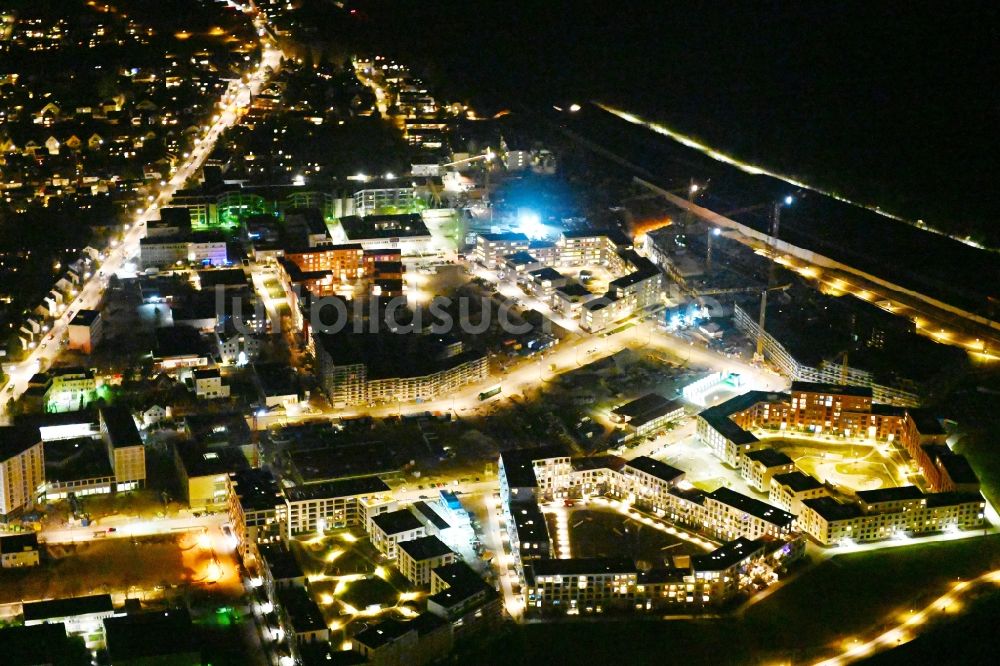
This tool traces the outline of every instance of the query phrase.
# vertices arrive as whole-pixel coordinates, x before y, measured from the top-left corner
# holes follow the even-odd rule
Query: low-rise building
[[[196,664],[202,661],[202,650],[196,639],[190,616],[187,610],[181,608],[168,610],[124,615],[103,619],[109,661],[117,666],[142,666],[150,664]]]
[[[392,619],[387,619],[356,634],[351,641],[351,649],[365,657],[366,663],[378,666],[420,666],[437,661],[449,653],[453,644],[452,626],[449,622],[433,614],[424,612],[409,622],[402,622]]]
[[[635,438],[653,435],[663,429],[671,422],[681,418],[686,414],[682,402],[667,399],[656,393],[650,393],[611,410],[611,417],[615,422],[624,424],[626,431],[625,441]]]
[[[122,614],[115,612],[110,594],[94,595],[25,603],[23,607],[24,622],[25,626],[45,624],[63,625],[67,634],[82,636],[88,649],[100,649],[105,647],[105,636],[104,623]]]
[[[38,545],[37,533],[33,531],[19,534],[0,534],[0,565],[4,568],[16,568],[36,566],[40,563],[40,557]]]
[[[230,387],[223,383],[221,372],[219,368],[204,368],[202,369],[196,369],[193,374],[193,378],[195,394],[199,399],[211,399],[228,398],[230,394]]]
[[[681,470],[646,456],[639,456],[627,462],[621,470],[621,474],[612,481],[612,492],[625,497],[630,501],[655,510],[664,510],[670,503],[670,490],[683,480],[684,474]]]

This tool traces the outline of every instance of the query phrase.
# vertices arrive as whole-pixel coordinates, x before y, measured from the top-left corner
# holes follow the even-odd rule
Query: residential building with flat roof
[[[94,348],[98,346],[103,339],[103,322],[100,312],[96,310],[81,309],[77,311],[67,328],[69,349],[78,350],[86,354],[91,354]]]
[[[370,519],[379,513],[390,511],[396,507],[392,500],[389,487],[377,477],[361,477],[357,478],[295,486],[284,490],[289,536],[341,527],[364,525],[367,531]]]
[[[769,488],[769,502],[797,516],[801,516],[803,509],[802,502],[805,500],[828,496],[830,492],[825,485],[813,477],[800,471],[796,470],[791,472],[775,474],[771,477]]]
[[[771,479],[776,474],[793,472],[796,468],[794,462],[785,454],[770,448],[763,448],[747,452],[741,460],[741,475],[751,487],[760,492],[769,492]]]
[[[373,546],[390,559],[397,559],[398,545],[402,542],[411,540],[426,536],[426,529],[409,508],[382,513],[371,518],[369,522],[370,527],[369,534]]]
[[[32,507],[44,488],[45,476],[43,443],[38,428],[30,425],[0,426],[0,516],[6,516],[23,509]]]
[[[430,585],[431,570],[456,562],[458,557],[447,545],[436,536],[424,536],[413,539],[399,542],[397,546],[397,568],[412,584],[420,586]]]

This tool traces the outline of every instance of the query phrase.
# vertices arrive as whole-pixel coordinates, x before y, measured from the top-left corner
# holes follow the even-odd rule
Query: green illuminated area
[[[372,210],[370,214],[375,215],[418,214],[428,209],[428,204],[423,200],[419,198],[415,198],[410,206],[387,206],[377,207]]]

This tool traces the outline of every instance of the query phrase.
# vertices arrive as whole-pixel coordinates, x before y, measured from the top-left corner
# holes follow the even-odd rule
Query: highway
[[[139,254],[139,240],[145,235],[147,223],[159,218],[158,208],[168,204],[176,191],[195,174],[212,151],[221,134],[239,121],[241,114],[237,101],[239,91],[249,89],[251,95],[257,95],[267,82],[267,67],[276,72],[283,54],[262,36],[262,57],[258,68],[244,77],[244,81],[234,81],[219,103],[220,108],[209,125],[204,126],[204,135],[195,139],[196,144],[157,195],[151,195],[147,207],[139,210],[133,221],[127,224],[123,238],[119,241],[113,241],[105,259],[96,272],[85,281],[72,300],[63,307],[60,314],[51,324],[51,328],[38,347],[32,350],[25,359],[7,368],[10,380],[0,399],[0,420],[6,420],[6,404],[12,398],[16,399],[26,390],[28,382],[33,375],[51,365],[58,357],[62,349],[62,341],[67,335],[67,327],[73,315],[81,309],[93,309],[99,306],[110,275],[120,273],[127,276],[135,272],[128,263]],[[263,14],[257,14],[254,20],[259,29],[263,26]]]

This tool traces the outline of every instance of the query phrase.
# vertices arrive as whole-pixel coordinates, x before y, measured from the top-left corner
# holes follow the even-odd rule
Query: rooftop
[[[316,339],[321,350],[334,366],[363,364],[367,366],[367,376],[369,380],[402,377],[420,377],[446,370],[483,357],[481,352],[470,350],[446,357],[441,356],[439,346],[433,337],[414,333],[395,334],[388,331],[376,333],[354,333],[350,327],[345,327],[339,333],[317,334]]]
[[[243,414],[239,412],[224,412],[205,414],[189,414],[184,417],[185,425],[192,439],[206,447],[242,446],[248,444],[252,438],[252,433]]]
[[[534,576],[554,576],[614,574],[620,574],[637,573],[636,564],[629,558],[571,558],[569,559],[552,559],[534,560],[530,564]]]
[[[25,621],[42,621],[52,619],[68,618],[77,616],[113,612],[114,608],[110,594],[94,595],[25,603],[23,609]]]
[[[665,463],[656,460],[647,456],[639,456],[627,462],[625,467],[630,467],[650,475],[668,484],[676,481],[679,477],[683,476],[684,472]]]
[[[90,327],[100,316],[100,312],[96,310],[80,309],[69,324],[75,326],[81,326]]]
[[[609,469],[619,471],[629,462],[623,458],[612,455],[600,455],[596,456],[574,457],[569,461],[574,471],[592,470],[599,469]]]
[[[231,475],[240,504],[244,511],[260,511],[273,510],[284,502],[278,484],[270,471],[264,468],[251,468],[235,472]]]
[[[631,419],[653,410],[663,407],[671,402],[660,394],[654,393],[648,393],[611,410],[612,413],[625,420]]]
[[[738,445],[754,444],[759,441],[756,436],[742,428],[732,421],[730,416],[748,409],[761,402],[774,402],[787,400],[789,395],[781,393],[771,393],[759,391],[749,391],[701,411],[698,416],[708,422],[710,426],[716,430],[727,439]]]
[[[724,544],[710,553],[694,555],[691,559],[692,567],[697,571],[722,571],[742,562],[764,551],[764,545],[762,541],[749,539],[745,537],[740,537]]]
[[[278,595],[282,609],[286,612],[289,617],[292,630],[297,633],[302,633],[326,629],[327,625],[323,615],[317,604],[311,597],[305,588],[294,586],[280,588]]]
[[[926,495],[927,507],[935,507],[950,506],[968,503],[979,503],[982,507],[986,501],[981,494],[968,492],[947,492],[943,493],[933,493]]]
[[[21,453],[42,441],[38,427],[29,425],[0,426],[0,462]]]
[[[848,396],[866,398],[872,398],[872,391],[871,387],[865,387],[826,383],[799,381],[792,381],[791,388],[791,392],[806,392]]]
[[[768,448],[762,448],[745,454],[748,459],[761,464],[766,468],[779,467],[793,464],[792,459],[785,454],[774,449]]]
[[[398,543],[398,548],[407,553],[407,555],[416,561],[421,561],[437,557],[444,556],[452,552],[450,548],[436,536],[426,536]]]
[[[38,664],[54,664],[73,663],[79,652],[76,641],[71,641],[62,622],[49,624],[41,624],[30,626],[7,626],[0,630],[0,650],[5,666],[38,666]]]
[[[409,509],[402,509],[380,514],[371,518],[371,522],[387,535],[392,535],[415,530],[421,528],[423,525]]]
[[[462,603],[471,597],[484,593],[496,595],[496,590],[483,580],[468,564],[460,560],[453,563],[432,569],[432,575],[437,577],[449,586],[428,599],[445,608],[451,608]]]
[[[448,529],[449,525],[432,507],[432,506],[421,500],[413,503],[412,508],[427,521],[433,525],[436,529],[441,530]]]
[[[161,663],[160,660],[170,655],[197,655],[200,660],[200,650],[195,639],[189,614],[185,609],[173,609],[166,611],[150,612],[104,619],[107,647],[111,663],[123,663],[131,661],[146,663]]]
[[[629,422],[629,426],[637,429],[648,423],[660,418],[677,412],[684,409],[683,403],[676,400],[672,400],[658,407],[643,413],[633,418]]]
[[[914,500],[921,499],[925,496],[918,487],[911,485],[889,488],[881,488],[872,490],[858,491],[856,494],[859,500],[867,504],[874,504],[906,500]]]
[[[158,327],[155,332],[156,346],[156,358],[167,358],[185,356],[199,356],[204,354],[205,346],[198,331],[194,328],[189,326]]]
[[[197,271],[198,280],[202,290],[213,289],[218,286],[225,287],[244,287],[249,284],[249,280],[245,272],[239,268],[230,268],[228,269],[207,269]]]
[[[817,489],[823,487],[822,483],[813,477],[797,470],[792,472],[778,474],[773,476],[773,480],[784,486],[790,487],[792,491],[797,493]]]
[[[265,562],[274,580],[288,580],[304,577],[304,573],[293,553],[280,544],[261,544],[258,551]]]
[[[827,521],[833,521],[846,520],[860,517],[863,513],[858,505],[851,503],[843,503],[838,501],[832,497],[820,497],[822,498],[808,499],[803,501],[803,505],[811,509]]]
[[[227,447],[207,449],[196,442],[188,441],[176,441],[174,445],[187,477],[199,477],[219,475],[226,475],[250,468],[249,463],[241,448]]]
[[[538,484],[534,474],[533,465],[534,461],[563,457],[568,457],[568,453],[564,446],[557,445],[522,449],[512,449],[501,452],[500,457],[508,487],[534,487]]]
[[[363,217],[353,216],[344,216],[339,219],[342,228],[349,241],[356,241],[364,239],[422,237],[431,235],[424,223],[420,214],[400,214],[398,215],[370,215]]]
[[[38,540],[36,531],[0,535],[0,554],[14,554],[38,549]]]
[[[721,487],[708,495],[708,497],[758,518],[780,527],[789,526],[796,518],[791,514],[767,503],[741,494],[726,487]]]
[[[548,543],[550,539],[545,519],[537,503],[536,501],[518,501],[510,503],[510,510],[519,544],[531,543],[533,544]],[[541,551],[534,551],[537,555]]]
[[[478,237],[490,242],[519,242],[528,243],[529,239],[525,234],[513,232],[508,232],[504,233],[482,233],[478,235]]]
[[[320,483],[301,485],[284,490],[289,501],[304,501],[314,499],[327,499],[343,497],[350,497],[364,495],[372,495],[389,491],[389,486],[376,477],[364,477],[360,478],[349,479]]]
[[[570,282],[565,285],[556,289],[557,293],[561,294],[570,299],[577,298],[582,298],[593,295],[587,288],[578,282]]]
[[[355,635],[353,639],[371,649],[377,649],[386,645],[398,639],[412,630],[409,624],[389,618],[377,624],[372,625]]]
[[[538,263],[537,259],[529,253],[525,251],[521,251],[506,255],[505,254],[504,259],[506,263],[516,266],[520,266]]]
[[[104,441],[87,437],[46,441],[43,445],[46,481],[59,482],[79,481],[104,477],[112,477],[114,474]]]
[[[531,271],[530,274],[535,280],[542,281],[553,281],[563,279],[567,279],[559,271],[547,266],[542,268]]]

